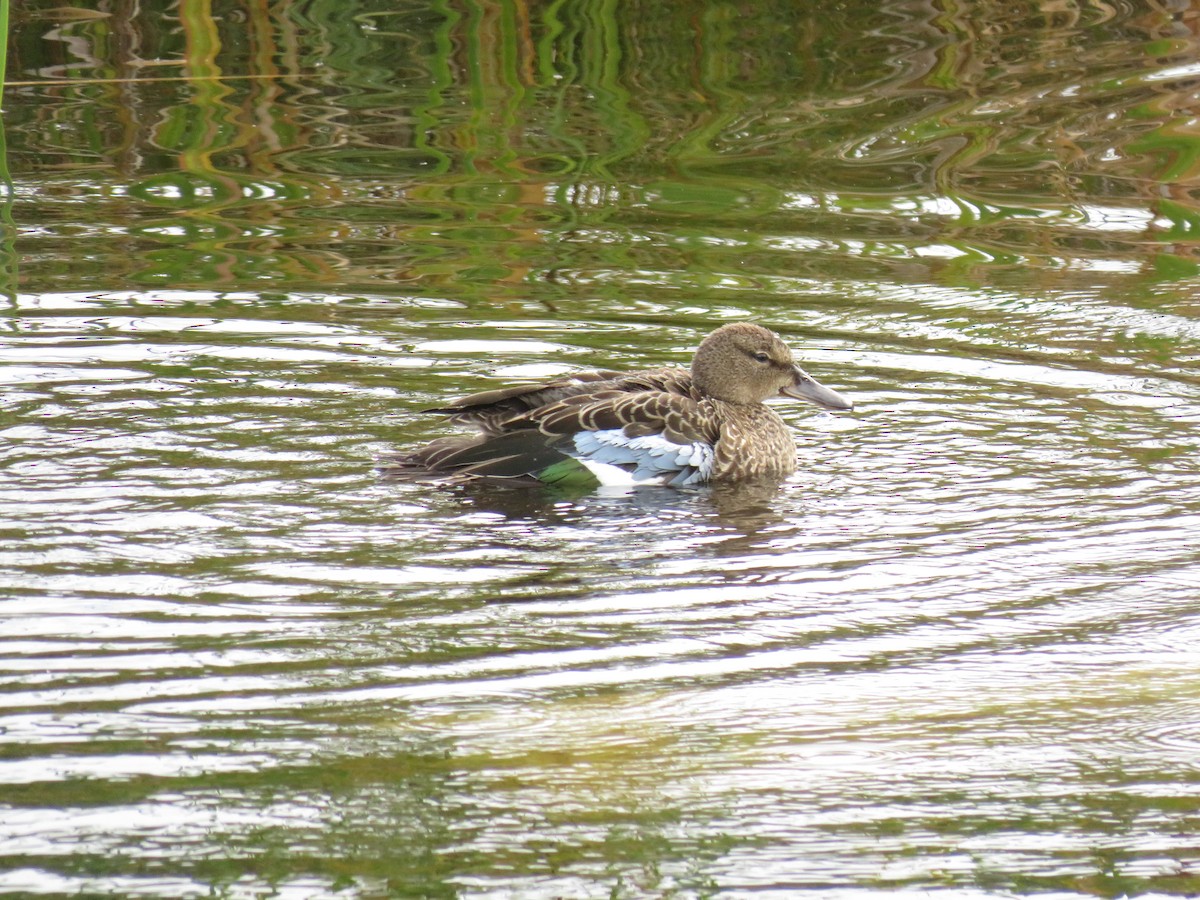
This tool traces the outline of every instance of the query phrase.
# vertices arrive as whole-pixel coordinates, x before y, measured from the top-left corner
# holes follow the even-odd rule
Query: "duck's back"
[[[610,370],[599,370],[576,373],[568,377],[549,382],[516,386],[481,392],[464,397],[445,406],[427,410],[449,416],[452,423],[474,426],[487,434],[499,434],[511,430],[510,423],[540,409],[568,400],[578,404],[588,399],[601,400],[628,395],[660,393],[700,401],[700,397],[693,386],[691,372],[681,367],[664,367],[655,369],[624,373]]]

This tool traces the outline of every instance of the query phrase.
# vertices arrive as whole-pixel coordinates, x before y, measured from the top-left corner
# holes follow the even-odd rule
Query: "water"
[[[1200,397],[1193,128],[1194,15],[1184,6],[845,4],[818,14],[771,6],[579,3],[556,4],[289,4],[26,10],[15,26],[4,109],[17,241],[4,246],[9,307],[0,324],[0,892],[28,896],[528,897],[1193,896],[1200,892],[1200,606]],[[797,439],[800,472],[778,491],[661,489],[583,494],[391,481],[375,472],[376,457],[447,431],[421,410],[477,389],[586,368],[683,364],[709,329],[742,318],[779,329],[815,377],[856,401],[849,415],[779,404]]]

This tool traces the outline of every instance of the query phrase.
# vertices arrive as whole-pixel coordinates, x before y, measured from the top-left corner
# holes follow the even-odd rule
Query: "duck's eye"
[[[770,362],[770,358],[768,353],[761,351],[759,351],[753,354],[753,358],[757,361],[764,364]]]

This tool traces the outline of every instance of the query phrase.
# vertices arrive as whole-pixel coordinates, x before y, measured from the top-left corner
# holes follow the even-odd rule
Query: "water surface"
[[[1200,894],[1200,659],[1200,437],[1194,18],[1186,6],[854,3],[812,14],[784,5],[578,3],[198,5],[26,10],[16,24],[4,111],[16,238],[4,246],[9,303],[0,334],[0,805],[0,890],[34,896],[835,897],[881,895],[1113,897]],[[589,368],[683,364],[712,327],[743,318],[780,330],[816,378],[855,399],[849,415],[778,405],[797,437],[800,472],[777,491],[659,489],[583,494],[397,482],[377,475],[376,457],[447,431],[422,409],[478,389]]]

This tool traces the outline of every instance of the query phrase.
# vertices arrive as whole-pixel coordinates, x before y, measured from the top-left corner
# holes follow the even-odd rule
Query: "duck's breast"
[[[723,410],[721,435],[714,448],[713,479],[720,481],[739,481],[760,479],[785,478],[793,473],[796,467],[796,447],[794,439],[785,422],[771,409],[763,404]]]

